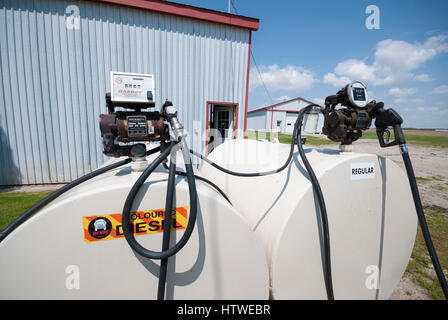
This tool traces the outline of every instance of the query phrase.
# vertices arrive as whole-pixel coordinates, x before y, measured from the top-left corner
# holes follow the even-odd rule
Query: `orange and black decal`
[[[84,242],[92,242],[117,239],[124,237],[122,225],[122,213],[114,214],[88,216],[83,216]],[[159,209],[153,210],[131,212],[130,216],[131,227],[135,235],[145,235],[163,232],[164,226],[165,209]],[[171,231],[186,229],[188,222],[188,206],[173,208],[171,215]]]

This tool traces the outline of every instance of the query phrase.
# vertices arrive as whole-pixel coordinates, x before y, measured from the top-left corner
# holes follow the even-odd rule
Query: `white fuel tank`
[[[335,299],[388,299],[405,271],[413,248],[417,227],[417,218],[406,174],[393,162],[381,156],[314,148],[305,148],[306,155],[320,183],[327,209],[331,246],[331,264]],[[308,175],[296,150],[290,165],[280,173],[258,177],[239,177],[226,174],[205,163],[199,170],[200,175],[213,180],[227,195],[238,212],[243,215],[262,243],[268,260],[272,298],[278,299],[327,299],[323,270],[323,248],[320,213]],[[208,158],[220,165],[235,172],[262,172],[279,168],[288,157],[290,146],[286,145],[250,140],[229,140],[212,151]]]
[[[0,244],[0,299],[156,299],[160,262],[141,257],[130,248],[122,233],[121,224],[121,214],[125,200],[129,191],[141,172],[133,172],[128,165],[108,172],[78,186],[64,194],[20,226]],[[269,277],[267,263],[262,246],[247,223],[219,193],[207,184],[197,180],[198,202],[198,213],[196,225],[189,241],[181,251],[169,259],[166,292],[167,299],[269,299]],[[134,221],[137,241],[150,250],[160,251],[162,247],[161,223],[165,206],[167,179],[166,169],[159,167],[149,178],[137,195],[131,217]],[[171,233],[171,246],[180,239],[188,222],[189,210],[189,197],[187,179],[177,176],[176,181],[176,191],[175,200],[176,214]]]

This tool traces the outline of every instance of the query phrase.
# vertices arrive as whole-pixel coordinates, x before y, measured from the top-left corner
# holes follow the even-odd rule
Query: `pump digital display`
[[[111,72],[111,100],[114,102],[125,102],[147,104],[154,104],[154,80],[152,75]]]
[[[365,101],[366,99],[365,92],[364,88],[353,88],[353,99],[357,101]]]
[[[369,98],[367,88],[364,84],[359,81],[355,81],[347,86],[347,92],[346,90],[348,100],[350,101],[353,106],[360,108],[362,108],[366,106]]]

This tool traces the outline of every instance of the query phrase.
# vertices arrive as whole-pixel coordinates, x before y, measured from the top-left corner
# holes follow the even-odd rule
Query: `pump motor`
[[[111,72],[111,92],[106,94],[106,103],[109,113],[100,115],[99,120],[102,139],[104,148],[103,153],[108,156],[115,157],[127,156],[136,157],[141,157],[145,155],[146,147],[142,142],[161,141],[169,140],[169,128],[160,112],[156,111],[142,111],[142,109],[151,108],[155,106],[154,101],[154,88],[152,75],[132,74]],[[120,110],[116,112],[116,107],[119,107],[130,110],[124,111]]]
[[[375,105],[375,101],[368,102],[369,97],[366,86],[360,82],[356,81],[346,86],[334,95],[328,96],[325,101],[325,109],[323,110],[324,118],[324,125],[322,131],[331,141],[341,142],[342,145],[348,145],[357,140],[362,136],[362,131],[370,128],[372,122],[372,118],[370,114]],[[338,103],[345,108],[336,109]]]

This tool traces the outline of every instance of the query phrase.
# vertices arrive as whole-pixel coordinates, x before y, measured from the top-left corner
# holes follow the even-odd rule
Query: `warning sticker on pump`
[[[105,240],[111,240],[124,238],[122,223],[122,213],[116,214],[101,215],[89,216],[84,216],[83,219],[84,242],[93,242]],[[158,209],[154,210],[131,212],[130,217],[131,225],[134,235],[145,235],[159,233],[163,232],[164,226],[165,209]],[[171,215],[171,231],[186,229],[188,222],[188,206],[173,208]]]

